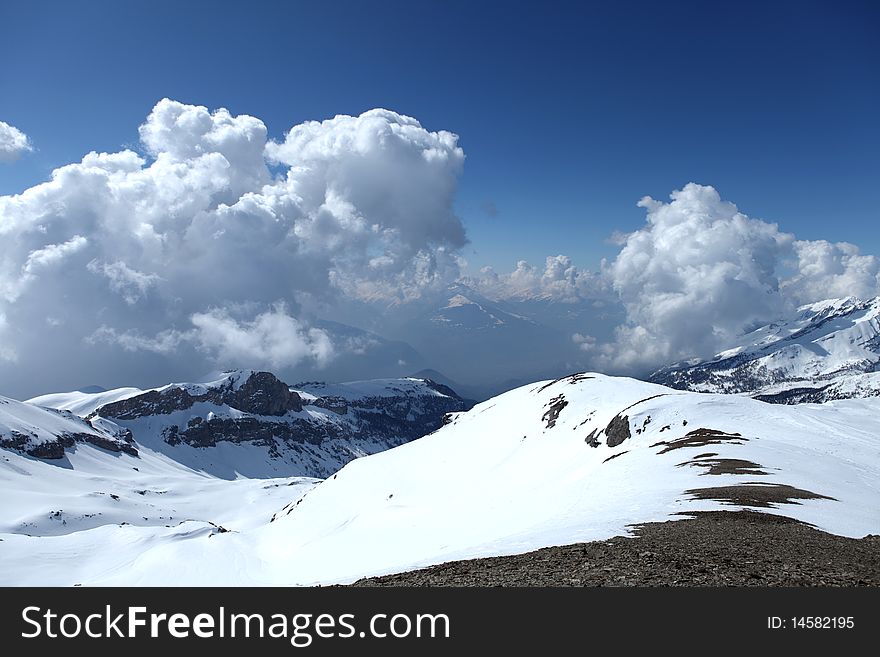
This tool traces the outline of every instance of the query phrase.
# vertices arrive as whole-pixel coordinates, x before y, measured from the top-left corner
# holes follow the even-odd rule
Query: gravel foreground
[[[880,536],[875,535],[854,539],[828,534],[791,518],[750,511],[695,512],[693,519],[644,524],[635,528],[636,537],[615,537],[609,540],[540,549],[526,554],[451,562],[415,571],[358,580],[352,586],[457,586],[461,587],[540,586],[825,586],[841,587],[880,585]]]

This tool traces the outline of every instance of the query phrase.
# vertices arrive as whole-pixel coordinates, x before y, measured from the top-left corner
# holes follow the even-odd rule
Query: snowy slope
[[[829,300],[800,307],[795,316],[757,329],[743,336],[738,343],[708,361],[697,361],[677,364],[655,372],[649,380],[676,388],[708,392],[747,393],[765,400],[785,403],[816,402],[855,396],[863,397],[880,396],[880,297],[867,301],[850,298]]]
[[[30,455],[43,458],[56,459],[62,458],[66,448],[71,448],[77,443],[89,443],[114,452],[124,451],[136,455],[136,450],[129,435],[117,427],[97,428],[69,411],[44,408],[0,396],[0,448],[15,449]]]
[[[143,528],[149,533],[155,530],[181,527],[189,532],[198,527],[200,531],[239,531],[266,523],[279,505],[311,488],[319,480],[300,478],[223,480],[194,470],[148,448],[141,447],[137,456],[124,453],[113,455],[89,445],[79,445],[65,454],[63,461],[48,461],[24,457],[13,451],[0,451],[0,495],[4,501],[0,522],[0,534],[40,536],[66,536],[97,527],[121,528],[128,525]],[[4,542],[0,546],[0,562],[4,562]],[[95,546],[99,556],[104,552],[102,546]]]
[[[81,417],[86,417],[102,406],[141,394],[146,391],[132,387],[125,387],[95,393],[79,391],[47,394],[27,400],[27,403],[44,407],[70,411]]]
[[[517,553],[541,547],[605,538],[626,532],[633,523],[679,519],[691,511],[749,507],[794,517],[834,533],[857,537],[880,530],[880,399],[843,400],[820,405],[772,406],[744,397],[683,392],[640,381],[596,375],[579,375],[527,386],[483,402],[429,436],[353,462],[303,495],[294,490],[286,504],[279,506],[273,520],[223,534],[195,524],[168,527],[104,526],[59,536],[29,537],[16,532],[4,533],[0,545],[0,584],[229,584],[278,585],[341,582],[455,559]]]

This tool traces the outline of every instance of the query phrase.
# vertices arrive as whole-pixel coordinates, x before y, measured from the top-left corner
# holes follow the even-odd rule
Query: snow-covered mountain
[[[53,408],[87,432],[123,436],[135,446],[147,447],[187,466],[225,478],[281,476],[327,477],[355,457],[381,451],[424,435],[440,427],[446,414],[464,410],[467,403],[449,388],[425,379],[389,379],[328,385],[316,382],[299,384],[293,389],[270,373],[241,370],[221,374],[216,380],[200,383],[178,383],[146,391],[128,388],[92,393],[75,392],[48,395],[32,399],[26,406],[36,412],[51,413],[38,407]]]
[[[745,393],[766,401],[782,403],[816,402],[853,397],[880,396],[880,297],[866,301],[850,298],[829,300],[800,307],[794,317],[761,327],[743,336],[739,342],[710,360],[679,363],[659,370],[650,377],[651,381],[675,388],[709,392]]]
[[[450,422],[429,436],[351,462],[322,483],[274,480],[258,490],[251,480],[226,481],[170,463],[168,454],[145,444],[138,455],[112,455],[85,444],[71,453],[69,470],[7,450],[0,461],[0,489],[15,492],[15,503],[0,510],[0,584],[109,585],[278,585],[340,582],[464,558],[518,553],[541,547],[607,538],[628,533],[635,523],[683,519],[695,511],[750,508],[800,519],[828,532],[855,537],[880,532],[880,398],[839,400],[819,405],[773,406],[742,396],[692,393],[630,379],[583,373],[516,389],[452,416]],[[155,511],[137,508],[148,520],[121,526],[119,515],[48,539],[51,512],[75,508],[76,518],[111,508],[105,493],[156,505]],[[202,498],[195,509],[195,488],[217,486],[217,503]],[[145,476],[173,466],[177,475],[167,484]],[[235,490],[250,504],[229,508]],[[132,466],[141,469],[127,482],[121,473]],[[174,521],[156,520],[156,512],[167,517],[174,507]],[[165,503],[162,496],[174,494],[181,502]],[[35,491],[31,482],[52,481]],[[106,479],[100,471],[115,468]]]
[[[50,459],[61,459],[66,450],[78,444],[91,444],[113,452],[123,452],[137,456],[137,451],[130,433],[118,427],[103,426],[99,423],[91,424],[68,410],[57,410],[35,406],[0,396],[0,448],[12,449],[36,457]]]

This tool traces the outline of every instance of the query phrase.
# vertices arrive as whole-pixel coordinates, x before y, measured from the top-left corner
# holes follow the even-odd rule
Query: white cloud
[[[89,272],[105,276],[109,283],[110,289],[120,294],[128,304],[133,304],[145,296],[150,288],[156,285],[162,280],[158,274],[146,274],[130,268],[123,261],[108,262],[100,262],[95,258],[86,265]]]
[[[330,352],[320,332],[312,335],[297,300],[311,298],[310,305],[344,303],[350,298],[398,302],[410,300],[459,276],[458,249],[466,242],[462,224],[451,208],[464,157],[453,133],[427,131],[414,119],[378,109],[356,117],[342,116],[294,127],[280,143],[267,142],[267,127],[257,118],[164,100],[159,102],[139,129],[146,156],[127,149],[116,153],[89,153],[81,161],[55,169],[50,180],[14,196],[0,196],[0,310],[8,324],[6,350],[20,358],[14,379],[24,389],[28,375],[38,384],[36,364],[55,358],[80,377],[98,380],[107,372],[134,384],[144,361],[123,354],[181,354],[177,364],[191,372],[201,371],[206,358],[265,356],[272,362],[294,363],[304,343],[306,357],[322,363]],[[301,337],[288,352],[260,332],[270,327]],[[47,327],[46,316],[64,318],[66,331],[48,335],[22,327]],[[201,351],[192,348],[194,331],[199,330]],[[275,305],[279,299],[286,304],[283,318]],[[217,308],[236,309],[228,318]]]
[[[616,330],[616,343],[603,345],[601,365],[610,369],[639,372],[681,359],[711,356],[727,346],[747,328],[777,319],[800,304],[838,296],[854,295],[868,297],[880,293],[878,260],[872,256],[862,256],[854,245],[795,240],[793,235],[779,231],[778,225],[747,217],[731,203],[722,200],[714,188],[691,183],[671,194],[671,202],[665,203],[646,197],[638,204],[647,210],[647,226],[626,236],[619,255],[603,272],[625,306],[628,321]]]
[[[29,276],[34,275],[61,262],[70,255],[77,253],[87,246],[88,240],[80,235],[74,235],[70,240],[60,244],[50,244],[38,249],[31,251],[28,255],[22,270],[24,274]]]
[[[647,197],[638,202],[647,212],[647,226],[628,235],[620,253],[605,271],[627,311],[627,324],[617,330],[617,343],[610,354],[610,363],[625,369],[664,363],[681,358],[710,355],[733,339],[745,325],[774,316],[782,304],[776,270],[779,262],[793,242],[793,236],[781,233],[776,225],[749,218],[738,211],[735,205],[722,200],[714,188],[691,183],[671,194],[671,202],[665,203]]]
[[[30,283],[43,275],[51,276],[67,258],[83,250],[88,244],[88,240],[80,235],[74,235],[71,239],[59,244],[49,244],[33,250],[28,253],[21,267],[19,277],[11,276],[5,279],[0,279],[0,290],[7,301],[13,302],[20,296]]]
[[[11,346],[11,341],[7,334],[9,327],[6,317],[3,313],[0,313],[0,361],[7,361],[14,364],[18,359],[17,353],[15,351]]]
[[[312,121],[293,127],[281,143],[270,142],[265,149],[270,160],[290,167],[287,176],[271,193],[272,198],[298,199],[308,209],[295,227],[296,234],[307,243],[310,252],[335,251],[331,271],[331,283],[349,295],[361,298],[403,301],[418,297],[420,290],[449,280],[449,271],[457,274],[458,264],[455,251],[466,243],[464,228],[452,208],[457,181],[465,158],[454,134],[444,131],[428,132],[413,118],[376,108],[357,117],[339,116],[322,122]]]
[[[112,327],[102,325],[84,340],[89,344],[94,345],[102,343],[119,346],[127,352],[138,352],[142,351],[165,355],[172,354],[176,351],[182,342],[191,338],[192,334],[171,329],[164,330],[151,337],[145,336],[137,329],[120,331]]]
[[[572,336],[572,340],[582,351],[587,352],[593,351],[596,347],[597,343],[596,337],[575,332]]]
[[[257,316],[253,321],[240,322],[221,309],[213,309],[207,312],[194,314],[191,320],[196,329],[193,338],[201,349],[209,353],[217,362],[243,366],[264,365],[274,368],[295,366],[304,360],[312,360],[319,366],[326,365],[334,355],[332,342],[325,331],[315,328],[308,328],[295,318],[289,315],[284,304],[277,304],[273,309]]]
[[[601,276],[575,266],[568,255],[547,256],[543,271],[523,260],[518,261],[514,270],[508,273],[496,273],[492,267],[482,267],[478,276],[467,278],[465,282],[489,298],[497,300],[504,299],[523,299],[538,298],[570,303],[591,299],[603,292],[604,282]]]
[[[19,129],[5,122],[0,121],[0,162],[12,162],[16,160],[25,153],[33,150],[28,137]]]
[[[843,242],[839,243],[832,243],[822,240],[816,241],[798,241],[794,243],[794,250],[797,261],[796,266],[798,273],[792,278],[783,283],[784,290],[802,303],[806,303],[827,298],[853,296],[863,298],[870,298],[880,293],[880,259],[872,255],[862,255],[855,245]]]

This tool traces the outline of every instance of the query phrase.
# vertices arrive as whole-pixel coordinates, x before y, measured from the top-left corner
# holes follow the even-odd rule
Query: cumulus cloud
[[[543,270],[533,266],[524,260],[518,261],[514,270],[507,273],[498,273],[491,267],[482,268],[478,276],[467,278],[466,282],[487,297],[498,300],[532,299],[537,298],[572,303],[594,298],[604,291],[605,283],[601,276],[574,265],[571,258],[565,255],[547,256]]]
[[[581,351],[588,352],[592,351],[596,348],[597,342],[596,337],[575,332],[572,336],[572,341],[578,346]]]
[[[103,343],[118,346],[128,352],[139,352],[143,351],[166,355],[176,352],[180,344],[191,337],[193,333],[183,332],[172,329],[163,330],[153,336],[146,336],[136,329],[120,331],[111,326],[102,325],[84,340],[91,345],[96,345]]]
[[[251,366],[290,365],[302,357],[323,364],[335,353],[325,332],[314,332],[301,308],[337,303],[349,298],[397,302],[412,299],[457,277],[460,263],[457,251],[466,242],[463,226],[453,210],[453,198],[465,156],[453,133],[427,131],[415,119],[382,109],[293,127],[279,143],[267,141],[267,127],[257,118],[164,99],[155,106],[139,130],[144,152],[89,153],[79,162],[55,169],[50,180],[15,196],[0,196],[0,312],[6,319],[4,353],[17,353],[20,365],[62,358],[77,376],[102,377],[107,371],[133,384],[143,362],[125,354],[151,353],[177,357],[192,376],[204,361],[234,360]],[[275,331],[291,344],[276,343],[268,332]],[[44,333],[25,327],[46,326]]]
[[[207,312],[194,314],[191,319],[195,327],[194,338],[201,349],[209,353],[217,362],[245,366],[252,363],[268,363],[271,367],[280,368],[295,365],[306,359],[314,360],[319,366],[325,364],[332,358],[334,349],[328,334],[319,328],[306,328],[302,322],[289,315],[284,304],[277,304],[272,310],[259,314],[253,321],[239,322],[222,309],[213,309]]]
[[[647,211],[647,226],[627,236],[620,252],[605,272],[626,309],[628,323],[619,328],[611,359],[614,365],[625,369],[692,356],[705,356],[731,341],[745,325],[773,316],[782,302],[776,270],[779,262],[794,241],[793,236],[780,232],[777,226],[747,217],[731,203],[722,200],[714,188],[691,183],[671,194],[671,202],[665,203],[645,196],[638,205]]]
[[[8,328],[8,323],[4,314],[0,312],[0,361],[7,361],[13,363],[17,361],[17,354],[14,349],[10,346],[10,341],[7,334]]]
[[[158,274],[147,274],[130,268],[123,261],[101,262],[95,259],[86,264],[88,271],[105,276],[111,290],[118,293],[131,305],[136,303],[147,294],[148,290],[163,280]]]
[[[828,298],[853,296],[863,298],[870,298],[880,293],[880,259],[872,255],[863,255],[857,246],[849,243],[830,243],[824,240],[815,241],[795,241],[794,246],[797,274],[782,284],[785,292],[804,303]]]
[[[29,138],[19,129],[5,122],[0,121],[0,162],[12,162],[16,160],[25,153],[33,150]]]
[[[668,204],[645,196],[638,205],[647,211],[647,225],[623,238],[622,248],[615,260],[602,271],[626,308],[627,322],[616,330],[616,343],[603,346],[601,364],[610,369],[638,372],[684,358],[709,357],[728,346],[747,328],[779,318],[800,304],[838,296],[856,295],[868,297],[878,294],[878,260],[872,256],[862,256],[854,245],[795,240],[794,235],[780,231],[778,225],[747,217],[733,204],[723,200],[714,188],[692,183],[672,193]]]

